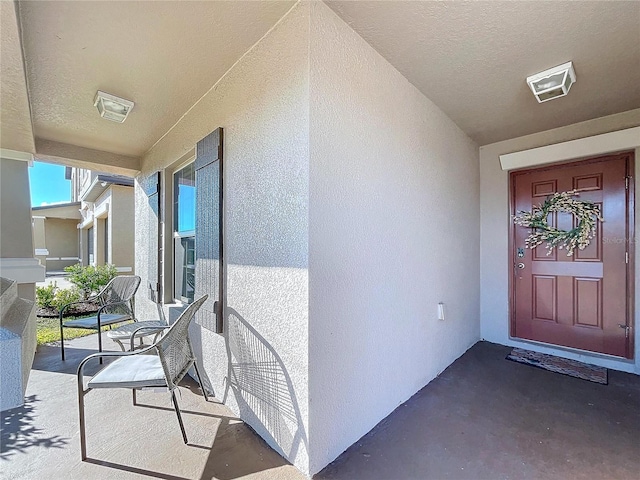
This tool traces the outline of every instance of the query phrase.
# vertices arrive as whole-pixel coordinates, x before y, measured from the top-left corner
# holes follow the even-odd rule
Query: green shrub
[[[36,287],[36,301],[37,305],[41,308],[57,308],[54,306],[57,287],[56,281],[52,283],[41,287],[40,286]]]
[[[115,265],[93,266],[84,266],[78,264],[64,268],[69,274],[68,280],[77,287],[83,299],[89,298],[92,294],[97,293],[113,278],[118,274]]]
[[[65,305],[70,303],[79,301],[82,299],[82,295],[80,291],[75,287],[67,289],[60,289],[55,293],[55,297],[53,302],[53,306],[58,310],[59,310]]]

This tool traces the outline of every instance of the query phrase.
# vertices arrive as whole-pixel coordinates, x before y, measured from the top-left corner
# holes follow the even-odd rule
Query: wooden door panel
[[[583,326],[594,327],[602,330],[603,326],[602,317],[602,278],[585,278],[573,277],[573,324]]]
[[[533,289],[532,293],[533,307],[533,318],[539,320],[545,320],[555,322],[557,321],[557,277],[553,276],[533,275],[533,280],[532,285]]]
[[[545,244],[532,250],[524,249],[524,258],[517,255],[518,250],[523,248],[530,229],[514,226],[512,232],[512,257],[513,263],[511,336],[624,357],[630,357],[632,351],[630,330],[618,327],[629,323],[630,282],[627,261],[628,232],[632,214],[629,209],[634,199],[625,187],[626,176],[633,166],[633,153],[608,156],[576,163],[511,173],[513,214],[520,210],[529,211],[552,193],[578,189],[580,193],[579,199],[600,204],[605,222],[598,224],[595,235],[587,247],[568,256],[565,249],[556,249],[549,255]],[[561,212],[549,215],[548,223],[569,231],[578,224],[571,214]]]

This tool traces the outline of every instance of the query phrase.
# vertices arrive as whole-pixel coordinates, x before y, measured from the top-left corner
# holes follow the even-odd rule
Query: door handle
[[[514,263],[513,266],[513,273],[515,278],[521,279],[522,277],[519,272],[519,270],[521,270],[525,268],[525,264],[522,262],[518,262],[520,263]]]
[[[625,329],[625,338],[629,338],[629,331],[631,327],[629,325],[623,324],[622,324],[617,325],[621,328]]]

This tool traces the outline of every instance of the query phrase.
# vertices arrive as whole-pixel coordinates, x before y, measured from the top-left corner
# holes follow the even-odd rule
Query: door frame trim
[[[562,161],[573,161],[579,158],[592,158],[632,150],[640,147],[640,126],[623,129],[562,142],[499,155],[501,169],[508,171],[527,167],[532,168]]]
[[[626,268],[626,294],[627,302],[626,323],[630,328],[631,332],[627,340],[625,357],[605,354],[570,347],[539,342],[547,346],[552,346],[584,354],[605,355],[615,358],[630,360],[635,359],[635,275],[635,177],[635,150],[627,150],[626,151],[614,152],[581,159],[575,159],[516,169],[509,171],[509,223],[508,246],[509,251],[508,272],[508,290],[509,340],[535,342],[534,340],[524,339],[513,335],[515,328],[515,294],[514,267],[516,260],[514,240],[516,226],[512,220],[515,214],[515,183],[514,179],[517,175],[554,169],[561,166],[578,166],[601,162],[606,159],[613,157],[627,156],[626,167],[626,175],[631,178],[626,191],[626,237],[627,251],[629,256]]]

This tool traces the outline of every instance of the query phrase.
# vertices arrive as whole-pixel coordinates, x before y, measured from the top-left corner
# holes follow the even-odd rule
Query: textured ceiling
[[[20,1],[19,8],[34,128],[36,137],[124,155],[140,156],[171,128],[190,107],[256,42],[293,6],[294,1],[201,1],[197,2],[39,1]],[[135,101],[135,106],[125,123],[119,124],[101,119],[93,105],[94,96],[98,89]]]
[[[34,143],[25,75],[16,10],[13,2],[0,1],[0,36],[2,40],[0,48],[0,147],[13,150],[32,153],[34,149]]]
[[[481,145],[629,110],[640,107],[640,2],[636,1],[447,1],[362,1],[328,1],[327,4],[472,138]],[[526,76],[572,60],[578,77],[568,96],[538,104],[525,82]]]
[[[12,2],[2,1],[2,147],[33,152],[33,135],[37,144],[72,145],[136,158],[146,153],[225,72],[287,12],[294,1],[176,1],[166,2],[64,1],[19,1],[19,15],[29,92],[28,100],[21,64],[18,26]],[[328,5],[480,145],[625,111],[640,107],[640,1],[447,1],[358,1],[328,1]],[[578,79],[568,96],[539,105],[524,82],[527,75],[573,60]],[[92,103],[98,89],[133,100],[136,104],[125,124],[118,124],[100,119]]]

